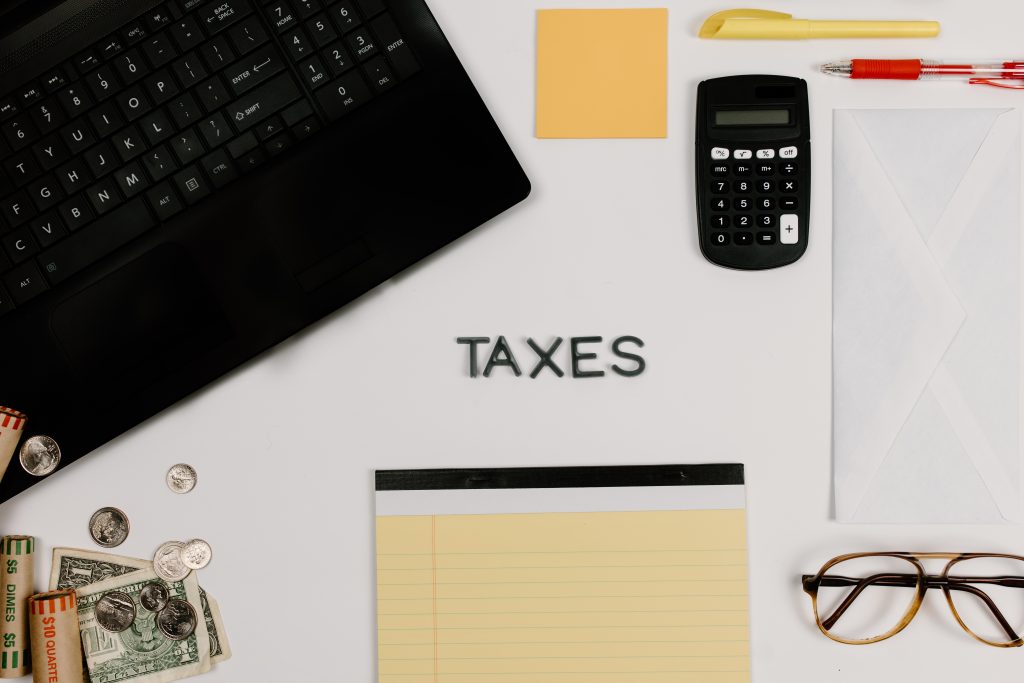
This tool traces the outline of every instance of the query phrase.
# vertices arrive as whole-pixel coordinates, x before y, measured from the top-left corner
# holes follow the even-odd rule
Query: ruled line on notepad
[[[568,626],[564,625],[544,626],[483,626],[449,627],[439,626],[436,630],[442,631],[447,630],[466,630],[470,631],[483,630],[519,630],[552,629],[572,630],[581,629],[626,629],[631,630],[648,628],[652,629],[695,628],[740,627],[748,627],[749,623],[740,623],[736,624],[709,624],[667,625],[662,624],[652,625],[576,625]],[[379,631],[426,631],[435,630],[431,627],[379,627]]]
[[[506,600],[510,599],[523,600],[537,599],[548,600],[558,600],[607,599],[666,598],[695,597],[749,597],[747,593],[694,593],[672,594],[632,594],[594,595],[590,594],[572,595],[533,595],[449,597],[438,597],[437,601],[461,600],[465,601],[480,600]],[[411,598],[383,597],[378,596],[377,601],[426,601],[432,599],[420,597]]]
[[[445,567],[441,566],[431,567],[437,571],[474,571],[497,570],[516,570],[525,569],[529,570],[554,569],[592,569],[615,568],[668,568],[691,567],[743,567],[748,566],[744,563],[689,563],[667,564],[646,564],[618,565],[598,564],[576,565],[541,565],[529,566],[503,565],[472,567]],[[377,571],[427,571],[432,568],[424,567],[389,568],[378,566]]]
[[[569,584],[612,583],[677,583],[700,582],[747,582],[748,578],[744,577],[736,579],[693,579],[689,578],[683,579],[617,579],[595,580],[570,580],[548,581],[489,581],[473,582],[467,581],[445,582],[437,582],[437,585],[496,585],[519,584]],[[404,583],[382,583],[378,582],[377,586],[425,586],[431,584],[422,582]]]
[[[437,552],[437,556],[462,555],[508,555],[531,554],[560,555],[583,554],[608,554],[631,553],[665,553],[688,552],[748,552],[743,548],[721,549],[709,548],[707,549],[667,549],[645,550],[620,549],[598,550],[575,550],[543,551],[539,550],[533,551],[528,550],[504,551],[448,552]],[[433,553],[386,553],[382,552],[376,554],[380,557],[424,556],[429,556]]]

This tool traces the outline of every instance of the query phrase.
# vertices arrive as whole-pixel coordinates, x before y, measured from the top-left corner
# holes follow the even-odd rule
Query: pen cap
[[[795,19],[789,14],[765,10],[747,9],[736,9],[717,13],[708,18],[700,29],[699,37],[713,39],[768,39],[787,40],[815,38],[887,38],[932,37],[938,35],[941,26],[936,21],[842,21]]]

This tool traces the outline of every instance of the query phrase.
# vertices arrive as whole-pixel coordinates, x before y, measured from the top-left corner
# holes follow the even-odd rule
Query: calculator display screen
[[[743,110],[715,110],[715,126],[738,126],[761,125],[767,126],[784,125],[791,125],[790,109],[747,109]]]

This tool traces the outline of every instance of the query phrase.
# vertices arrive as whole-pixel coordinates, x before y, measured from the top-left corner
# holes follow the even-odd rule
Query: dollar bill
[[[51,590],[67,588],[80,588],[104,580],[131,572],[152,568],[152,561],[93,551],[62,547],[54,548],[49,584]],[[223,621],[217,602],[200,587],[201,608],[208,634],[211,662],[215,664],[225,661],[231,657],[231,651]]]
[[[131,627],[118,633],[109,632],[99,625],[96,615],[96,603],[109,591],[121,591],[139,605],[141,591],[149,582],[159,580],[153,569],[139,569],[76,589],[78,610],[83,649],[90,683],[166,683],[208,671],[211,666],[208,637],[205,620],[200,619],[193,633],[183,640],[171,640],[162,634],[156,623],[157,613],[141,610]],[[197,609],[201,603],[198,584],[193,574],[180,581],[165,582],[172,599],[185,600]]]

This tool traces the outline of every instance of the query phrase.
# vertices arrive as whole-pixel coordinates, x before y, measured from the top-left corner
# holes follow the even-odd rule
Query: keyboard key
[[[355,10],[352,0],[344,0],[332,6],[328,11],[339,31],[343,33],[353,29],[361,23],[361,18]]]
[[[385,8],[382,0],[357,0],[360,8],[364,16],[370,17],[380,12],[384,11]]]
[[[223,148],[215,151],[203,158],[200,164],[207,177],[211,179],[213,186],[218,189],[223,187],[237,178],[238,174],[232,162]]]
[[[142,49],[146,57],[153,66],[158,69],[171,61],[179,54],[171,42],[170,37],[167,33],[162,33],[149,39],[143,44]]]
[[[82,118],[64,127],[60,132],[60,138],[72,156],[93,145],[97,140],[86,120]]]
[[[200,123],[198,127],[207,148],[213,149],[227,142],[234,135],[223,114],[217,112]]]
[[[142,135],[137,126],[134,125],[124,129],[114,136],[111,141],[122,161],[126,163],[144,152],[147,147]]]
[[[227,104],[230,99],[229,93],[218,76],[214,76],[197,88],[196,92],[207,111],[213,111]]]
[[[786,176],[792,176],[798,174],[798,164],[795,162],[787,162],[779,164],[779,171],[781,175]]]
[[[339,76],[352,67],[354,63],[344,46],[339,41],[321,52],[325,62],[335,77]]]
[[[237,159],[253,149],[258,147],[258,142],[253,132],[247,132],[229,143],[227,147],[228,152],[233,159]]]
[[[134,162],[115,172],[113,176],[124,196],[130,199],[131,198],[148,187],[150,183],[139,162]]]
[[[762,228],[769,228],[775,226],[775,214],[763,214],[758,216],[756,221],[757,227]]]
[[[740,176],[749,176],[752,172],[752,168],[751,164],[747,163],[740,163],[734,165],[733,169],[735,175]]]
[[[314,112],[312,107],[308,100],[303,99],[289,107],[282,113],[282,118],[286,126],[294,126],[308,118],[314,116]]]
[[[312,116],[296,125],[291,128],[292,135],[300,142],[306,139],[321,129],[318,118]]]
[[[99,106],[89,114],[89,118],[90,122],[100,138],[105,138],[124,125],[125,121],[116,104],[113,100]]]
[[[197,133],[193,130],[186,130],[176,135],[170,144],[173,151],[182,165],[188,164],[201,156],[205,151]]]
[[[193,53],[173,63],[172,70],[184,88],[189,89],[208,75],[206,70],[202,62],[197,53]]]
[[[780,218],[780,240],[781,244],[797,244],[799,241],[799,220],[797,214],[783,214]]]
[[[271,24],[279,34],[287,30],[294,27],[298,24],[298,19],[286,0],[277,0],[265,6],[265,12]]]
[[[719,198],[711,200],[711,211],[729,211],[729,202],[727,198]]]
[[[774,174],[775,170],[774,164],[770,163],[757,163],[757,171],[758,175],[765,176],[770,176]]]
[[[798,182],[795,180],[782,180],[780,184],[779,188],[781,192],[788,193],[796,193],[798,190]]]
[[[36,242],[42,250],[54,244],[67,233],[59,217],[58,213],[54,210],[36,218],[29,225]]]
[[[109,142],[103,142],[89,150],[84,155],[85,159],[93,176],[97,178],[113,171],[120,162],[116,153]]]
[[[711,241],[713,245],[720,246],[729,245],[730,239],[728,233],[722,232],[716,232],[711,234]]]
[[[366,28],[360,28],[346,36],[346,41],[350,51],[359,61],[364,61],[377,54],[378,48],[374,39]]]
[[[329,119],[333,121],[338,119],[361,105],[372,97],[370,90],[358,71],[351,71],[332,82],[329,86],[319,90],[316,95],[317,100],[326,112]]]
[[[86,194],[89,199],[96,214],[101,216],[108,212],[120,204],[122,200],[117,188],[117,183],[111,178],[106,178],[96,183],[87,190]]]
[[[160,181],[176,171],[179,167],[166,146],[162,145],[154,149],[146,152],[141,158],[141,160],[149,174],[156,181]]]
[[[185,128],[197,122],[203,115],[202,111],[191,95],[186,93],[170,102],[169,109],[177,127],[180,129]]]
[[[34,203],[39,212],[43,212],[53,207],[65,198],[62,188],[59,185],[55,176],[51,174],[32,182],[27,188],[27,193]]]
[[[124,42],[117,36],[111,36],[100,43],[97,48],[103,60],[109,60],[124,51],[125,47]]]
[[[22,305],[31,299],[47,290],[47,285],[34,262],[29,262],[16,267],[4,276],[4,285],[11,295],[16,305]]]
[[[276,116],[262,122],[252,129],[260,141],[264,141],[276,135],[285,130],[285,126],[281,117]]]
[[[150,10],[143,16],[143,20],[148,30],[152,33],[157,31],[171,23],[173,19],[168,8],[166,6],[155,8]]]
[[[723,229],[729,226],[730,222],[728,215],[715,215],[710,217],[710,223],[714,228]]]
[[[377,56],[364,64],[364,69],[372,86],[378,93],[386,91],[392,88],[397,82],[390,68],[382,56]]]
[[[763,231],[757,233],[757,243],[763,245],[772,245],[776,243],[777,239],[775,232]]]
[[[67,85],[68,81],[65,73],[63,69],[58,67],[44,74],[41,80],[43,87],[46,92],[51,94]]]
[[[172,77],[169,70],[164,69],[148,77],[144,80],[144,86],[151,99],[156,105],[160,105],[179,94],[180,88]]]
[[[21,109],[20,104],[14,96],[9,96],[4,98],[0,98],[0,121],[5,120],[17,114]]]
[[[177,3],[182,12],[185,13],[189,12],[195,9],[206,2],[208,0],[177,0]]]
[[[266,142],[264,146],[271,157],[277,156],[291,147],[292,143],[287,133],[282,133],[282,134]]]
[[[772,210],[775,208],[774,203],[774,199],[771,197],[765,197],[757,199],[757,205],[760,210]]]
[[[734,244],[741,245],[749,245],[753,243],[753,234],[749,232],[738,232],[733,234],[733,240]]]
[[[313,45],[301,29],[297,29],[283,36],[282,40],[292,60],[296,62],[300,61],[309,55],[313,53]]]
[[[750,228],[752,225],[752,217],[748,215],[738,215],[733,217],[732,221],[734,226],[738,228]]]
[[[232,28],[228,34],[233,44],[239,55],[243,55],[250,52],[266,42],[269,38],[265,30],[261,21],[254,15],[247,18]]]
[[[152,107],[148,98],[145,94],[141,84],[132,87],[114,97],[122,113],[128,122],[133,121],[151,111]]]
[[[746,180],[739,180],[734,182],[733,186],[734,192],[743,194],[748,193],[752,191],[752,185],[750,181]]]
[[[219,36],[206,43],[200,48],[200,52],[208,67],[214,71],[218,71],[232,62],[235,58],[235,53],[224,36]]]
[[[104,66],[90,73],[86,78],[86,82],[96,100],[100,101],[112,95],[120,89],[120,84],[114,75],[114,71],[109,66]]]
[[[145,64],[139,51],[134,49],[119,56],[113,60],[113,65],[120,79],[124,84],[129,85],[137,81],[149,73],[149,67]]]
[[[167,114],[163,110],[159,109],[140,120],[138,124],[150,146],[155,146],[162,142],[174,134],[175,130],[174,126]]]
[[[208,34],[212,36],[229,27],[251,12],[251,7],[246,0],[218,0],[200,8],[198,15]]]
[[[420,65],[413,55],[412,51],[399,32],[392,18],[386,14],[372,20],[371,26],[380,41],[383,51],[388,57],[398,75],[402,78],[407,78],[420,70]]]
[[[796,210],[798,207],[798,199],[795,197],[782,197],[779,201],[779,205],[781,209],[788,210]]]
[[[193,165],[188,167],[175,175],[173,179],[175,186],[181,195],[190,206],[210,194],[210,186],[197,167]]]
[[[36,160],[34,154],[29,150],[25,150],[10,157],[4,161],[4,168],[16,187],[22,187],[36,177],[42,172],[41,167]]]
[[[301,19],[307,19],[322,9],[319,0],[292,0],[292,3],[297,13]]]
[[[286,73],[277,76],[231,104],[226,111],[239,132],[247,130],[261,120],[270,116],[300,97],[301,93],[290,76]]]
[[[255,148],[246,152],[236,159],[239,168],[242,173],[250,172],[264,163],[268,157],[265,151],[260,147]]]
[[[58,137],[54,135],[33,146],[33,152],[36,158],[44,170],[50,170],[70,159],[70,154]]]
[[[224,71],[224,76],[236,97],[250,90],[281,71],[285,68],[285,63],[276,47],[272,44],[268,44],[250,55],[241,59],[233,65]]]
[[[7,255],[12,263],[17,264],[21,263],[33,256],[40,250],[32,236],[30,228],[27,225],[6,234],[0,240]]]
[[[146,198],[152,208],[160,221],[165,222],[180,211],[184,210],[185,206],[179,198],[170,181],[167,181],[160,184],[151,190],[146,194]]]
[[[56,176],[66,194],[69,195],[73,194],[84,189],[84,185],[93,179],[84,160],[80,158],[73,158],[71,161],[57,169]]]
[[[73,118],[85,112],[92,106],[93,102],[92,98],[81,85],[76,84],[58,92],[57,98],[66,113]]]
[[[37,259],[51,284],[57,284],[144,233],[156,224],[145,206],[143,198],[138,197],[101,218],[86,231],[68,237],[42,253]]]
[[[329,79],[328,75],[324,66],[318,57],[313,56],[298,67],[300,73],[304,78],[307,84],[313,89],[326,85]]]
[[[61,204],[58,209],[59,214],[62,220],[69,230],[73,232],[79,229],[93,220],[95,216],[87,199],[83,194]]]
[[[203,42],[204,36],[198,24],[193,16],[186,16],[185,18],[173,24],[170,30],[171,34],[178,46],[181,53],[189,52],[197,47]]]
[[[724,181],[713,181],[710,185],[711,192],[714,194],[727,194],[729,191],[729,186],[728,182]]]
[[[36,215],[36,211],[28,198],[27,193],[20,191],[15,194],[8,197],[0,201],[0,211],[8,226],[15,227],[25,223]]]
[[[76,55],[72,60],[72,63],[80,75],[85,75],[94,68],[98,67],[103,62],[96,51],[92,49],[88,49]]]
[[[326,14],[322,14],[306,22],[305,27],[312,39],[314,44],[318,48],[322,48],[329,44],[337,38],[338,34],[333,25],[328,18]]]
[[[138,43],[148,36],[149,32],[140,19],[130,22],[122,29],[121,34],[129,45],[133,45]]]
[[[739,197],[733,199],[733,208],[737,211],[750,211],[753,207],[753,203],[752,199],[744,197]]]
[[[729,175],[729,166],[724,164],[718,164],[711,166],[710,173],[713,177],[723,177]]]

